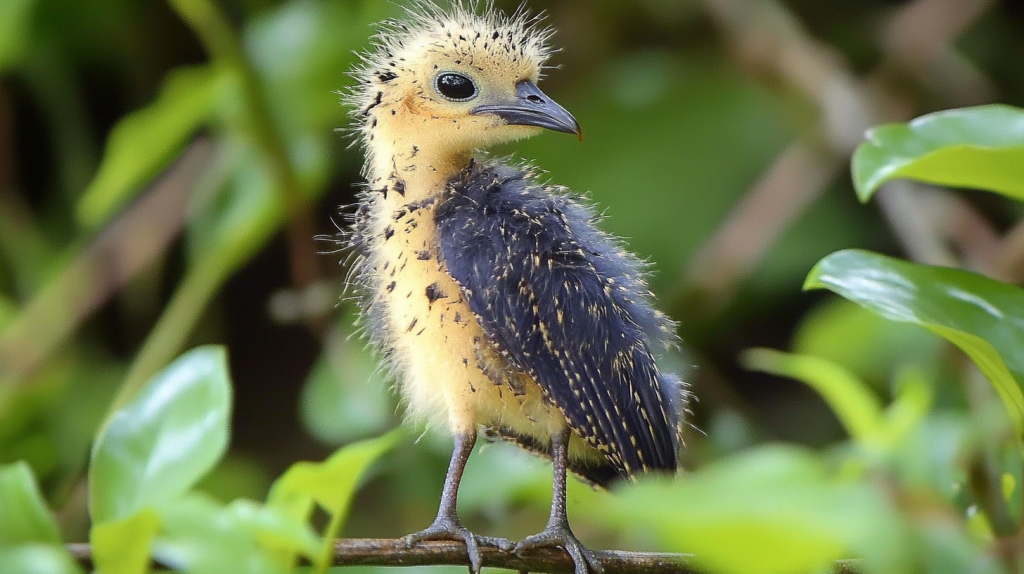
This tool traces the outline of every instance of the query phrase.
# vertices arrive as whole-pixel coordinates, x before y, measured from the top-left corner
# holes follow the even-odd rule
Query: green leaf
[[[274,477],[270,476],[270,470],[265,467],[265,462],[241,453],[233,453],[229,450],[227,454],[193,489],[207,494],[223,503],[227,503],[238,498],[244,498],[255,499],[263,497],[268,491]]]
[[[154,545],[154,555],[159,561],[175,568],[197,574],[214,574],[224,572],[259,574],[285,571],[288,565],[276,564],[276,559],[284,552],[298,552],[311,559],[316,557],[322,544],[309,525],[284,513],[279,509],[246,500],[238,500],[224,508],[210,497],[200,493],[192,492],[158,510],[164,525],[163,532]]]
[[[145,509],[125,518],[94,524],[90,532],[90,541],[97,570],[103,574],[146,574],[149,570],[150,552],[154,538],[160,526],[160,519],[153,509]]]
[[[745,368],[785,376],[799,380],[809,385],[826,401],[852,438],[863,441],[878,432],[882,423],[882,410],[881,405],[868,386],[847,370],[831,361],[817,357],[784,353],[770,349],[752,349],[745,352],[741,358]]]
[[[1009,517],[1013,522],[1015,531],[1019,526],[1022,516],[1022,505],[1024,499],[1018,486],[1024,476],[1024,456],[1019,445],[1011,442],[1007,442],[998,447],[992,444],[986,445],[994,451],[1002,471],[1000,475],[1000,487]]]
[[[207,197],[208,203],[196,204],[197,210],[189,223],[187,247],[193,261],[192,268],[206,266],[224,279],[238,267],[250,259],[279,227],[287,210],[287,205],[280,189],[276,185],[274,173],[260,152],[244,139],[229,137],[223,142],[228,165],[227,183],[216,193]]]
[[[889,474],[900,487],[908,492],[925,493],[929,496],[949,500],[956,500],[959,487],[964,481],[964,460],[977,455],[979,447],[976,432],[967,416],[946,412],[933,413],[908,430],[907,435],[896,446]]]
[[[227,512],[234,517],[239,527],[248,531],[263,547],[277,551],[298,552],[311,559],[315,558],[321,546],[319,538],[308,524],[284,513],[279,509],[269,506],[265,506],[249,500],[236,500],[227,506]]]
[[[58,527],[39,490],[31,470],[25,462],[18,462],[0,467],[0,549],[31,543],[61,544],[61,538]]]
[[[79,574],[81,570],[63,546],[39,544],[28,544],[10,548],[4,548],[0,553],[0,572],[23,574]]]
[[[860,145],[853,156],[852,169],[854,182],[859,199],[866,201],[885,182],[898,178],[909,178],[936,184],[981,189],[1001,193],[1016,199],[1024,199],[1024,110],[1004,105],[988,105],[977,107],[949,110],[926,115],[905,124],[888,124],[868,130],[867,141]]]
[[[333,541],[344,522],[352,498],[368,467],[376,460],[395,445],[402,433],[401,429],[396,429],[380,437],[356,443],[343,447],[322,463],[299,462],[293,465],[273,485],[268,497],[268,506],[278,509],[293,519],[306,521],[315,503],[331,516],[331,521],[324,535],[324,541],[318,558],[315,562],[319,572],[323,572],[329,564]],[[292,559],[291,554],[281,554],[281,563],[290,564]]]
[[[1024,432],[1024,398],[1020,386],[1024,378],[1024,354],[1019,352],[1024,346],[1024,290],[966,271],[941,267],[920,265],[860,250],[844,250],[826,257],[813,268],[805,282],[805,289],[822,288],[831,290],[890,320],[917,324],[943,337],[963,350],[994,385],[1009,412],[1010,418],[1019,433]]]
[[[58,526],[39,490],[30,467],[24,461],[0,466],[0,572],[24,574],[72,574],[81,572],[62,543]]]
[[[876,389],[885,390],[894,371],[909,362],[924,364],[938,364],[943,345],[941,341],[928,332],[910,324],[890,321],[844,298],[828,298],[804,315],[792,340],[791,349],[794,353],[822,357],[848,369]]]
[[[896,372],[896,393],[893,402],[885,411],[883,429],[877,438],[883,446],[899,445],[920,426],[927,415],[933,401],[932,386],[923,372],[915,367],[906,367]]]
[[[349,69],[354,62],[355,54],[365,40],[368,24],[396,15],[397,10],[386,3],[362,5],[344,1],[321,1],[299,0],[278,5],[261,13],[246,24],[242,39],[244,49],[253,66],[264,80],[266,94],[280,125],[287,130],[324,130],[346,124],[345,109],[338,105],[337,91],[350,80],[338,72]]]
[[[226,353],[222,347],[205,346],[195,349],[183,355],[152,379],[131,402],[114,414],[95,442],[89,472],[90,510],[94,523],[123,519],[142,509],[173,499],[186,491],[215,465],[222,455],[228,442],[231,394]]]
[[[212,498],[196,493],[189,493],[170,504],[161,507],[159,511],[163,526],[161,534],[153,544],[153,557],[174,569],[195,574],[277,574],[282,570],[274,568],[268,552],[259,546],[253,534],[253,528],[240,523],[237,513],[216,503]]]
[[[32,12],[37,0],[4,0],[0,5],[0,74],[16,65],[24,53],[29,40]]]
[[[99,227],[145,183],[170,162],[189,137],[214,114],[226,75],[220,68],[209,66],[198,66],[174,70],[169,74],[156,101],[150,105],[123,118],[111,132],[101,164],[96,175],[84,193],[77,207],[77,216],[80,223],[89,228]]]
[[[713,464],[677,482],[646,482],[609,497],[604,513],[609,524],[636,533],[652,533],[667,550],[692,553],[699,569],[724,574],[768,574],[816,571],[837,559],[860,555],[877,568],[865,571],[905,571],[892,567],[901,560],[902,525],[882,494],[863,484],[841,483],[830,478],[823,463],[807,451],[784,445],[757,448]]]
[[[295,498],[308,498],[319,505],[326,511],[332,514],[344,512],[362,477],[369,465],[393,447],[402,433],[401,429],[396,429],[378,438],[359,442],[340,448],[330,457],[321,463],[301,462],[294,464],[273,484],[267,501],[274,506]]]
[[[1007,574],[1006,563],[998,556],[993,553],[988,545],[978,543],[965,529],[953,528],[941,521],[927,520],[921,522],[916,541],[921,559],[921,565],[916,571],[931,574],[962,574],[968,572],[972,574]]]

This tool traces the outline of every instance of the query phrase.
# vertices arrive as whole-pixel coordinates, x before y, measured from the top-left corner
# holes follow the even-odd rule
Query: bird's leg
[[[445,480],[437,517],[431,525],[422,531],[408,535],[403,539],[407,547],[421,541],[434,540],[464,540],[470,562],[470,573],[479,574],[482,564],[479,549],[479,544],[496,547],[504,551],[512,550],[515,546],[513,542],[500,538],[477,536],[461,525],[457,513],[457,497],[459,487],[466,464],[476,442],[476,430],[457,434],[454,438],[454,449]]]
[[[566,429],[552,435],[551,444],[551,451],[553,466],[553,493],[549,519],[546,528],[540,533],[527,537],[516,545],[515,550],[517,554],[527,549],[556,546],[564,548],[571,556],[575,565],[575,574],[601,574],[604,570],[591,551],[584,546],[573,533],[569,525],[566,510],[566,477],[568,450],[570,431]]]

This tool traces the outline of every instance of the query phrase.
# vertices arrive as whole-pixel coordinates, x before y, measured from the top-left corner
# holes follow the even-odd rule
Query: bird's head
[[[457,2],[452,9],[444,11],[427,2],[418,2],[405,20],[387,22],[376,37],[375,50],[364,56],[362,64],[354,74],[358,83],[350,99],[357,128],[371,152],[376,145],[400,146],[409,141],[440,154],[459,154],[534,135],[544,128],[581,135],[581,130],[573,116],[536,87],[550,50],[546,44],[552,31],[537,27],[537,21],[521,10],[510,16],[495,11],[488,1],[478,15],[476,2],[467,7]]]

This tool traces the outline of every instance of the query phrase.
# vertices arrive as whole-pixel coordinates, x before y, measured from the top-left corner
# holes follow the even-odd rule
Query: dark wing
[[[449,272],[464,290],[468,302],[490,340],[512,365],[533,377],[566,418],[574,431],[603,453],[622,475],[630,477],[649,470],[675,470],[677,463],[678,429],[683,400],[679,380],[660,371],[651,351],[652,343],[663,343],[671,330],[671,323],[653,309],[638,262],[593,225],[594,213],[557,191],[536,185],[527,173],[504,166],[474,167],[452,182],[435,213],[442,256]]]

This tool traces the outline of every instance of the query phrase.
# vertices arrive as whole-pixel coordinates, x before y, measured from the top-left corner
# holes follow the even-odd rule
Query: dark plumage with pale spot
[[[682,397],[678,378],[659,370],[651,348],[664,346],[672,339],[673,325],[650,305],[652,297],[642,278],[640,262],[620,248],[613,239],[595,227],[594,212],[569,197],[564,190],[539,185],[532,174],[503,164],[472,164],[454,179],[435,210],[441,253],[451,275],[467,295],[468,303],[489,339],[511,365],[538,382],[546,398],[561,410],[573,431],[605,455],[621,477],[631,478],[644,471],[676,469]],[[600,483],[598,476],[581,469],[580,473]]]

